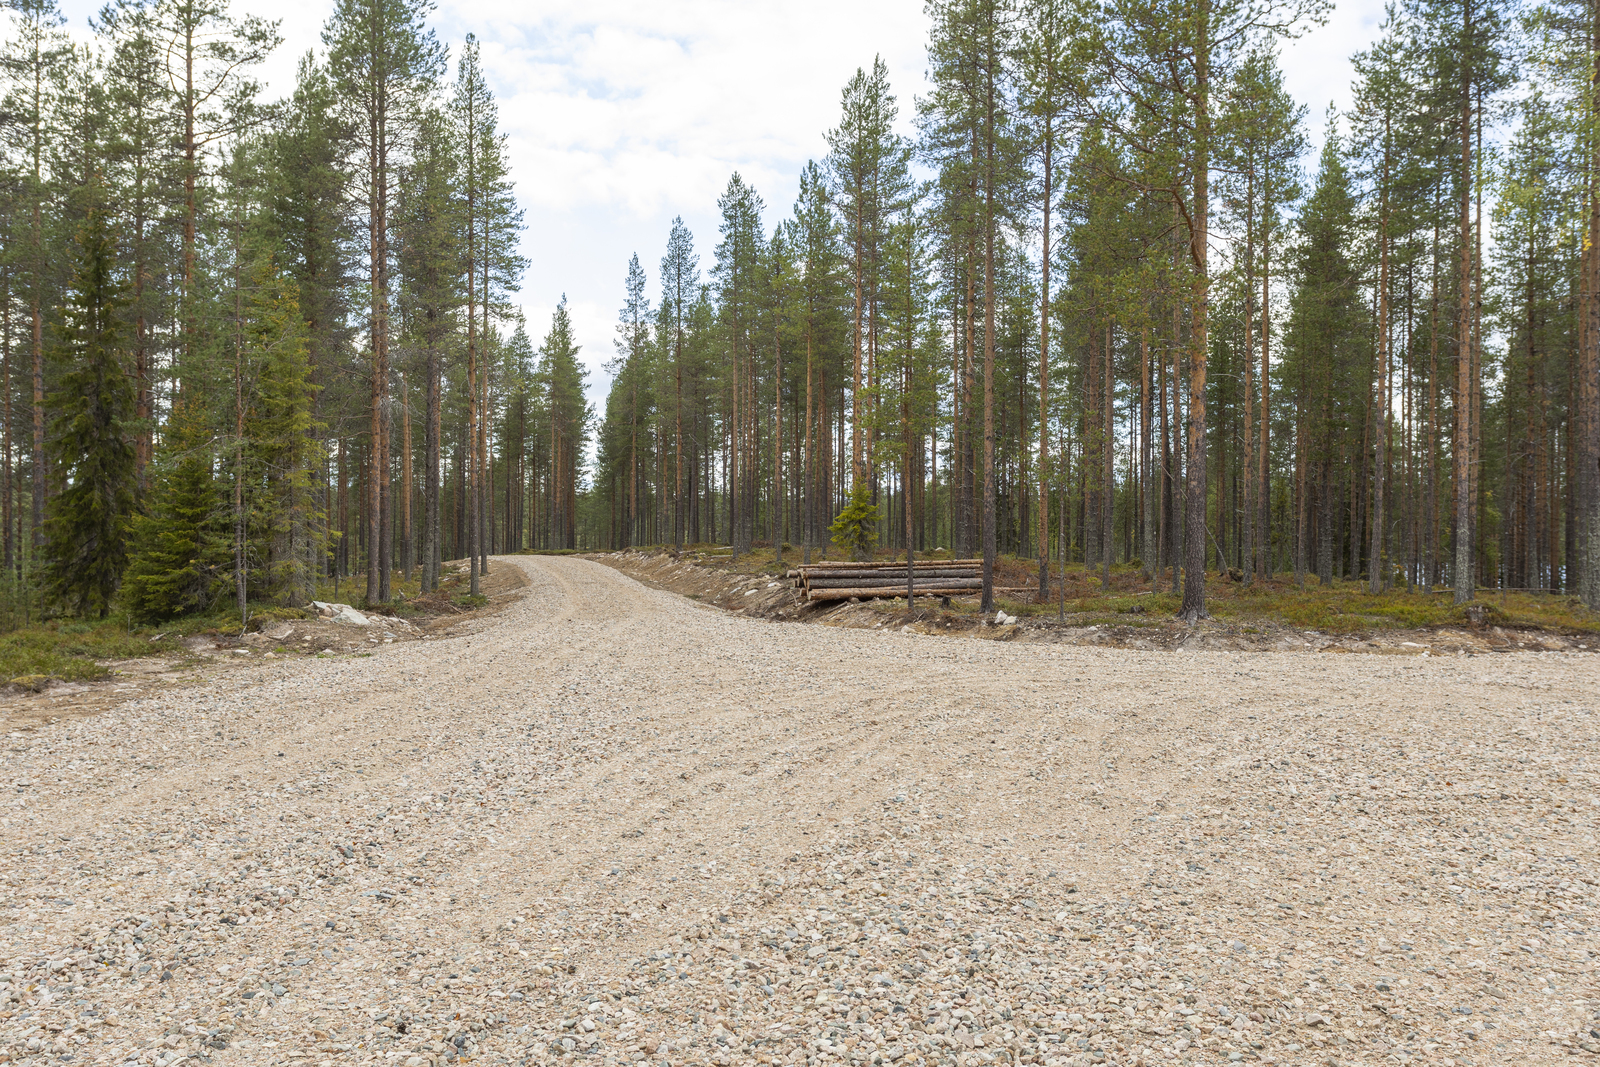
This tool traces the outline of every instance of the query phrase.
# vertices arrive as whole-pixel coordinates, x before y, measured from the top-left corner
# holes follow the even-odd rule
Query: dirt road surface
[[[529,595],[467,635],[388,646],[367,657],[258,661],[100,714],[8,726],[0,824],[0,1060],[45,1064],[585,1063],[745,1064],[1592,1063],[1600,1051],[1596,894],[1596,676],[1592,657],[1565,654],[1422,658],[1239,653],[1144,653],[778,624],[732,617],[576,558],[498,559],[529,574]]]

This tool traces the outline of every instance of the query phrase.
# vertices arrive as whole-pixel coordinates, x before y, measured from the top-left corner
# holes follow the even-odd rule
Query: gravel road
[[[1596,660],[1584,654],[1521,654],[1439,658],[1267,653],[1143,653],[770,623],[729,616],[577,558],[499,559],[529,573],[528,595],[468,634],[386,646],[371,656],[254,661],[100,714],[7,729],[0,849],[0,1062],[104,1064],[537,1063],[1547,1064],[1600,1055],[1596,877]]]

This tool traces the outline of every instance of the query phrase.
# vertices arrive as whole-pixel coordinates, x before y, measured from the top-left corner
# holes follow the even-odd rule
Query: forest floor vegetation
[[[1232,577],[1210,575],[1207,603],[1211,618],[1192,628],[1176,618],[1180,597],[1169,586],[1157,591],[1138,565],[1113,567],[1109,589],[1102,586],[1100,575],[1073,564],[1062,573],[1053,567],[1049,596],[1038,596],[1036,561],[1002,556],[995,564],[996,605],[1013,622],[998,626],[978,613],[978,597],[918,598],[908,613],[903,599],[805,603],[785,575],[799,564],[800,553],[787,545],[780,561],[768,545],[735,556],[725,546],[649,547],[589,556],[642,581],[750,616],[872,628],[895,626],[926,633],[1159,650],[1291,650],[1428,654],[1527,651],[1600,651],[1600,617],[1569,595],[1486,591],[1470,605],[1454,605],[1450,590],[1394,589],[1374,596],[1364,582],[1338,581],[1323,587],[1313,578],[1301,587],[1288,574],[1246,585]],[[918,555],[918,559],[950,558],[947,552]],[[889,552],[878,552],[879,562],[895,558]]]
[[[494,568],[483,580],[483,593],[469,593],[465,560],[446,563],[439,590],[421,596],[417,579],[395,574],[392,585],[398,596],[389,606],[357,606],[372,624],[363,630],[321,618],[316,609],[252,603],[244,628],[235,608],[153,624],[138,624],[121,612],[103,619],[57,618],[26,624],[0,635],[0,709],[29,716],[93,712],[148,691],[152,685],[166,686],[194,681],[206,667],[243,658],[367,654],[373,646],[421,638],[502,609],[527,581],[519,567]],[[359,577],[323,583],[315,599],[339,603],[360,590]]]

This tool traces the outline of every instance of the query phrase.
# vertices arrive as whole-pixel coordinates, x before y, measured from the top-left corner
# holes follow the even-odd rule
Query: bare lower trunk
[[[1461,256],[1456,389],[1456,429],[1454,442],[1455,530],[1453,588],[1455,604],[1471,601],[1475,594],[1471,510],[1472,493],[1471,458],[1473,437],[1472,328],[1473,319],[1471,214],[1472,170],[1471,109],[1472,105],[1469,67],[1462,64],[1460,134],[1462,164],[1459,223],[1460,227]],[[1463,7],[1463,32],[1470,36],[1472,24],[1472,8],[1469,0]]]

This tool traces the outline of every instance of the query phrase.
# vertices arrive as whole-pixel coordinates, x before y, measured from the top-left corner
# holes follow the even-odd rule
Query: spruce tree
[[[152,623],[210,610],[227,592],[230,555],[226,506],[214,476],[214,458],[203,415],[180,400],[167,421],[146,514],[134,515],[130,531],[130,559],[122,591],[122,601],[135,617]]]
[[[250,398],[244,416],[247,523],[251,561],[249,591],[257,596],[279,600],[292,606],[310,601],[313,589],[306,548],[318,510],[310,491],[311,434],[313,425],[304,322],[295,297],[296,288],[265,255],[253,265],[245,304],[244,342]]]
[[[104,208],[94,203],[79,230],[76,251],[77,262],[58,343],[51,354],[59,368],[56,388],[48,399],[51,422],[50,451],[62,486],[51,498],[46,515],[47,585],[52,598],[75,613],[107,615],[127,562],[126,533],[136,502],[136,458],[133,442],[135,399],[128,368],[129,340],[121,312],[127,302],[126,287],[116,276],[115,248]]]

